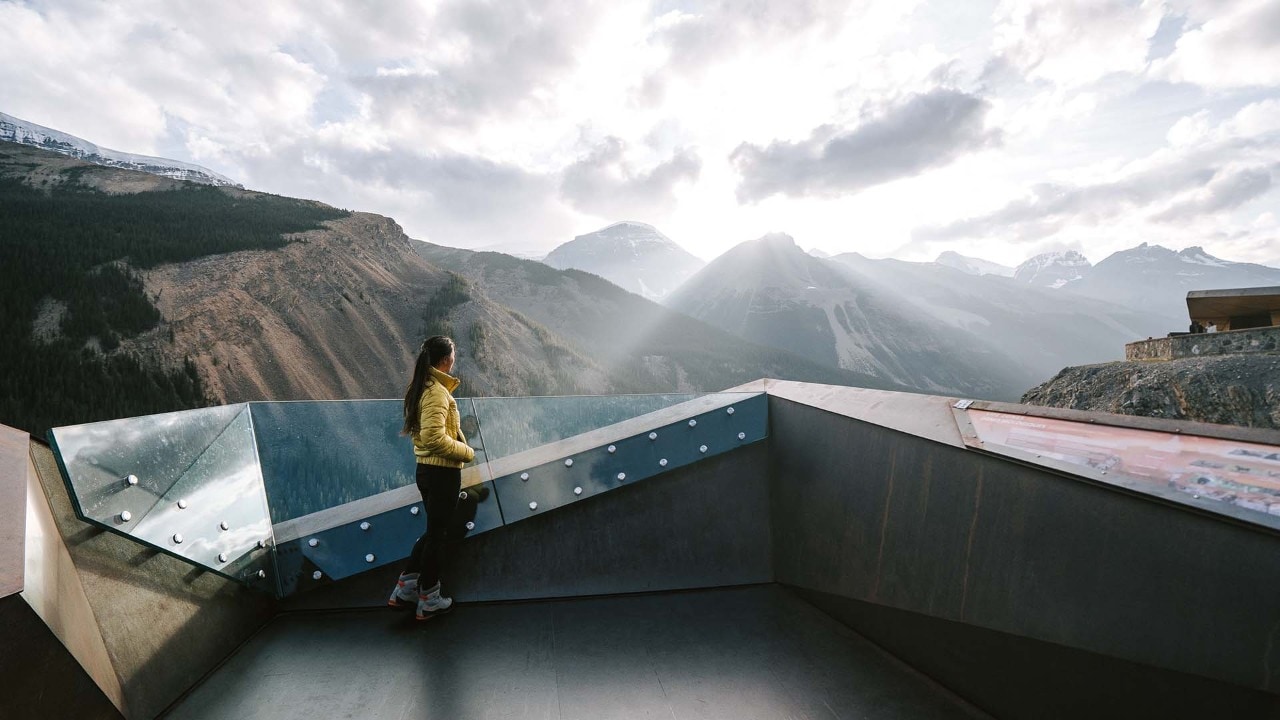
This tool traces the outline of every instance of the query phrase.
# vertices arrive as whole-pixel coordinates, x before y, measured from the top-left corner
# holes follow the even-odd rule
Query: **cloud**
[[[1063,86],[1077,86],[1087,84],[1114,73],[1140,74],[1146,70],[1151,41],[1159,29],[1164,13],[1163,4],[1152,0],[1137,3],[1126,0],[1004,0],[994,12],[993,45],[996,64],[1011,67],[1030,80],[1040,80]]]
[[[1251,86],[1272,86],[1280,84],[1280,4],[1270,0],[1239,0],[1232,2],[1204,3],[1189,4],[1186,9],[1189,27],[1177,41],[1172,54],[1153,65],[1151,76],[1176,82],[1187,82],[1211,88],[1225,88]]]
[[[576,65],[576,49],[601,16],[600,5],[570,0],[516,1],[480,4],[463,0],[453,0],[429,16],[431,21],[420,28],[421,48],[389,58],[371,73],[350,78],[352,85],[372,97],[374,115],[405,118],[418,125],[428,121],[468,127],[491,115],[511,116],[529,112],[543,94]]]
[[[1248,105],[1214,127],[1202,112],[1178,120],[1168,133],[1170,145],[1132,163],[1114,177],[1090,183],[1043,183],[1032,186],[1027,196],[1010,201],[995,211],[941,225],[917,228],[912,234],[912,246],[965,238],[1000,238],[1017,243],[1046,239],[1069,227],[1098,226],[1138,211],[1145,214],[1146,220],[1162,224],[1181,223],[1224,214],[1273,191],[1273,176],[1280,172],[1280,101],[1270,100]]]
[[[576,208],[589,214],[611,219],[634,217],[644,218],[669,212],[675,201],[673,190],[677,183],[696,180],[701,170],[701,160],[693,150],[677,149],[670,158],[645,171],[636,170],[625,158],[626,143],[616,137],[608,137],[591,149],[589,153],[564,169],[560,189],[561,196]]]
[[[1270,191],[1272,187],[1272,170],[1265,167],[1248,167],[1219,171],[1205,188],[1189,198],[1176,202],[1164,210],[1150,217],[1158,222],[1176,222],[1199,216],[1233,209]]]
[[[736,192],[740,203],[755,202],[779,193],[795,197],[843,195],[949,164],[962,155],[998,144],[1000,132],[987,128],[984,121],[990,104],[983,98],[955,90],[941,88],[922,94],[913,95],[867,118],[853,129],[843,130],[830,125],[818,126],[806,140],[796,142],[776,141],[764,147],[743,142],[729,157],[742,178]]]

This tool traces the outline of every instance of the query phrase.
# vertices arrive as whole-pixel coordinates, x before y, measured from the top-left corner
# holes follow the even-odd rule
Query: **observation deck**
[[[400,401],[257,402],[53,429],[47,443],[0,429],[0,677],[6,678],[0,716],[173,718],[342,716],[594,718],[1277,717],[1280,705],[1280,433],[763,379],[723,393],[541,398],[460,398],[457,402],[477,460],[467,466],[443,582],[458,607],[426,624],[385,607],[386,594],[425,521],[405,438],[398,437]]]

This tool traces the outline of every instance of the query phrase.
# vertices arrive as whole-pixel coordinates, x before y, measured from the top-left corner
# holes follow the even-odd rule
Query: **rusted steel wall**
[[[770,403],[775,574],[785,584],[1272,692],[1280,690],[1280,535],[1138,495],[926,439],[774,396]]]

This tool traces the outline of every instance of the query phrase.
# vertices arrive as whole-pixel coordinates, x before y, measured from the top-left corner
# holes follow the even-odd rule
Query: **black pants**
[[[419,586],[424,593],[439,581],[440,568],[448,532],[459,497],[461,478],[461,469],[421,464],[416,465],[416,482],[425,504],[426,512],[426,532],[417,540],[406,566],[404,573],[420,573]]]

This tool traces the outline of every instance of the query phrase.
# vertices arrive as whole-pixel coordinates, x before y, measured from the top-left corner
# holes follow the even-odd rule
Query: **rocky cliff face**
[[[1280,353],[1196,358],[1157,362],[1119,362],[1066,368],[1051,380],[1027,392],[1022,399],[1023,403],[1046,406],[1254,427],[1280,429]]]
[[[158,327],[124,343],[121,350],[180,364],[185,355],[195,362],[210,398],[218,402],[396,397],[401,395],[422,336],[446,331],[460,340],[458,374],[465,380],[467,393],[518,395],[540,392],[607,391],[607,384],[596,364],[569,350],[542,328],[485,297],[477,288],[456,287],[459,279],[419,258],[399,226],[391,218],[356,212],[347,218],[329,222],[327,228],[304,233],[280,250],[229,253],[160,267],[142,273],[146,290],[164,319]],[[452,283],[456,285],[446,301],[440,293]]]

